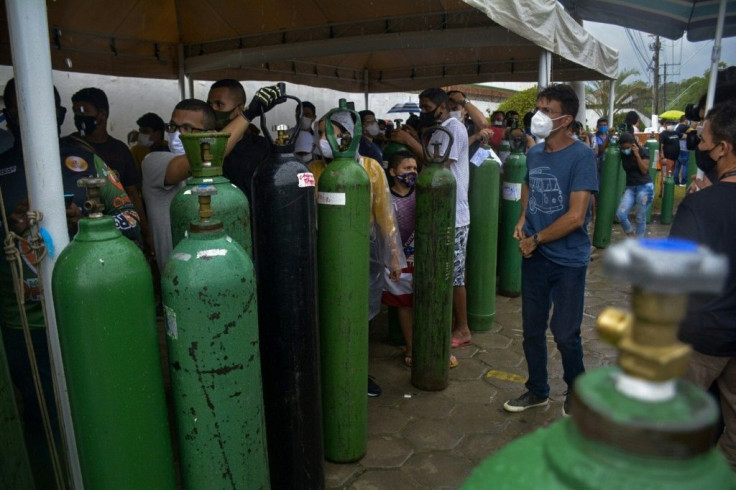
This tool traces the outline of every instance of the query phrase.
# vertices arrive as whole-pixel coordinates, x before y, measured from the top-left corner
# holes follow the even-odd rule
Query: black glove
[[[281,97],[281,92],[278,87],[274,85],[260,88],[254,95],[247,109],[243,111],[243,115],[248,121],[252,121],[263,113],[267,112],[279,103],[283,102],[285,99]]]

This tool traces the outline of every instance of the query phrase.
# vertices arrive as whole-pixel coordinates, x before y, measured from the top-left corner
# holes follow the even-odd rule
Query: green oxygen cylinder
[[[650,162],[649,167],[649,175],[652,180],[653,186],[656,182],[657,170],[657,165],[659,154],[659,144],[657,139],[652,134],[646,142],[644,146],[648,149]],[[650,205],[647,214],[647,224],[651,223],[653,209],[653,205]],[[655,186],[655,197],[657,194],[657,189]]]
[[[689,151],[688,170],[687,190],[694,180],[696,176],[698,169],[697,165],[694,151]]]
[[[174,410],[174,419],[179,447],[183,488],[195,490],[207,488],[270,488],[262,389],[255,276],[253,263],[242,247],[227,235],[221,222],[212,218],[211,198],[218,190],[213,186],[199,186],[191,191],[200,203],[199,220],[192,221],[188,235],[173,250],[162,273],[162,297],[165,317]]]
[[[597,208],[594,228],[593,245],[597,248],[606,248],[610,243],[613,223],[615,212],[621,196],[618,192],[618,177],[619,173],[624,173],[621,168],[622,167],[620,150],[617,136],[612,136],[609,145],[604,154],[604,158],[601,173],[601,180],[599,184],[599,189],[597,201]]]
[[[511,153],[511,148],[510,141],[506,139],[502,139],[499,146],[499,151],[498,155],[502,163],[504,165],[507,160]]]
[[[334,159],[322,173],[318,181],[317,212],[318,315],[319,319],[325,458],[333,462],[346,463],[361,459],[367,449],[367,406],[366,383],[368,373],[369,256],[370,228],[370,183],[367,173],[355,159],[362,131],[358,114],[348,109],[345,99],[340,99],[338,108],[332,110],[325,115],[327,139],[333,151]],[[357,118],[354,131],[355,139],[344,135],[338,147],[330,117],[339,112],[347,112]]]
[[[604,257],[605,274],[617,282],[634,282],[630,313],[609,307],[598,316],[597,327],[600,336],[619,347],[618,366],[608,366],[585,373],[576,379],[571,397],[571,416],[510,443],[478,466],[461,488],[467,490],[506,488],[592,490],[625,489],[736,489],[736,477],[723,456],[712,445],[718,419],[718,407],[711,396],[691,383],[678,379],[687,369],[690,347],[677,341],[677,329],[686,312],[687,293],[699,292],[716,293],[722,288],[728,272],[727,259],[692,243],[679,240],[625,240],[614,245]]]
[[[467,311],[469,328],[474,331],[486,331],[492,328],[496,310],[496,282],[500,175],[500,164],[489,151],[490,147],[486,145],[482,148],[489,154],[481,163],[470,165],[470,186],[469,190],[470,226],[467,249],[466,268]],[[475,163],[475,155],[470,163]],[[511,142],[517,144],[516,139]]]
[[[86,489],[175,488],[176,484],[157,331],[152,277],[145,259],[139,248],[116,229],[113,218],[102,214],[100,188],[106,181],[101,178],[84,178],[78,183],[88,188],[88,199],[84,206],[89,212],[89,218],[79,220],[79,232],[60,255],[53,270],[52,285],[62,355],[83,483]]]
[[[661,212],[660,221],[661,224],[671,224],[673,220],[674,190],[675,185],[673,176],[671,173],[667,173],[664,183]]]
[[[521,264],[522,258],[518,248],[518,242],[513,236],[514,229],[521,216],[522,209],[521,192],[527,169],[525,156],[520,148],[515,148],[506,160],[503,166],[502,185],[500,208],[498,237],[499,245],[498,270],[499,276],[499,294],[509,297],[518,297],[521,293]]]
[[[223,224],[225,232],[243,247],[252,260],[252,245],[250,208],[247,198],[243,192],[222,175],[222,169],[229,132],[206,132],[182,134],[181,140],[191,167],[192,176],[173,198],[170,207],[170,213],[172,233],[172,246],[175,247],[187,233],[191,221],[197,219],[199,206],[197,196],[192,193],[193,189],[200,185],[211,185],[217,189],[217,194],[212,197],[213,212]]]
[[[430,391],[443,390],[448,383],[452,318],[453,278],[456,202],[456,181],[454,175],[445,165],[449,157],[453,139],[449,131],[441,126],[433,126],[422,131],[423,152],[427,164],[419,174],[416,185],[415,262],[414,279],[414,316],[412,332],[412,364],[411,384],[420,389]],[[440,153],[441,146],[445,146],[445,153]],[[428,146],[432,146],[431,154]]]

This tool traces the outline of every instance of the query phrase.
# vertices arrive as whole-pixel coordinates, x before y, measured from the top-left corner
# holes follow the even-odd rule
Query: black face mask
[[[710,152],[716,147],[714,147],[709,150],[704,151],[697,149],[695,152],[696,166],[706,174],[710,174],[716,166],[717,162],[710,157]]]
[[[432,112],[420,113],[419,117],[420,121],[424,127],[432,126],[436,124],[438,118],[436,114],[438,108],[435,108]]]
[[[74,115],[74,122],[75,126],[82,136],[88,136],[92,134],[97,127],[96,116]]]

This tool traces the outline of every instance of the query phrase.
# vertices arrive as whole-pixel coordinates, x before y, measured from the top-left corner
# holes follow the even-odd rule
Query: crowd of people
[[[412,366],[414,235],[417,176],[426,162],[420,138],[421,129],[439,124],[452,135],[452,140],[434,135],[456,181],[453,289],[453,314],[450,350],[473,342],[466,317],[465,258],[470,221],[469,205],[470,159],[483,144],[500,154],[504,140],[527,155],[527,173],[521,191],[522,212],[514,231],[522,258],[522,313],[523,347],[529,374],[525,392],[503,404],[507,412],[518,412],[549,404],[546,330],[551,329],[560,354],[568,392],[561,410],[566,417],[570,412],[570,391],[576,378],[585,371],[581,338],[586,273],[592,252],[588,231],[603,158],[614,134],[618,139],[627,184],[616,213],[627,236],[645,235],[646,213],[653,200],[654,186],[649,174],[649,155],[633,135],[639,116],[630,113],[616,135],[603,117],[592,134],[576,119],[579,101],[572,87],[558,83],[539,91],[534,110],[521,117],[516,111],[491,113],[490,120],[461,92],[430,88],[419,93],[420,113],[392,130],[370,110],[359,111],[362,134],[354,134],[357,120],[347,112],[336,113],[329,121],[319,117],[315,105],[303,101],[301,118],[295,128],[295,156],[309,168],[317,181],[333,159],[333,151],[326,137],[326,124],[331,124],[335,137],[361,138],[356,158],[366,171],[371,183],[370,313],[367,322],[380,312],[381,302],[396,308],[405,342],[404,364]],[[230,132],[222,173],[251,200],[251,180],[258,165],[268,157],[270,148],[251,121],[280,101],[277,87],[263,87],[248,103],[241,83],[226,78],[211,85],[207,100],[185,99],[174,106],[166,124],[161,116],[150,112],[140,115],[126,145],[108,134],[109,103],[103,90],[92,87],[80,89],[71,99],[76,132],[61,138],[60,150],[65,192],[73,196],[66,207],[70,236],[74,234],[85,197],[75,184],[78,177],[92,173],[105,179],[105,213],[113,216],[117,227],[148,254],[153,269],[161,271],[172,248],[168,205],[190,175],[190,167],[179,135],[213,130]],[[698,166],[709,176],[695,183],[705,191],[689,195],[680,206],[671,235],[689,238],[730,256],[732,265],[727,292],[716,297],[693,298],[680,336],[696,348],[689,378],[705,388],[715,381],[720,386],[726,427],[721,445],[735,467],[736,345],[736,255],[735,215],[730,204],[736,189],[736,108],[732,96],[722,96],[701,125]],[[26,187],[14,81],[5,85],[5,117],[16,142],[0,154],[0,178],[10,231],[21,237],[28,232]],[[26,408],[35,405],[22,335],[21,321],[7,264],[0,265],[0,306],[3,336],[14,381],[21,389]],[[688,120],[684,118],[677,127],[670,123],[659,137],[664,172],[672,172],[678,185],[685,185],[690,152],[687,147]],[[25,311],[34,334],[33,341],[48,379],[50,368],[34,262],[25,257]],[[559,205],[551,209],[528,206],[530,189],[553,188]],[[382,392],[374,379],[368,379],[368,396],[378,396]],[[55,92],[59,129],[66,112]],[[628,218],[633,206],[637,206],[635,227]],[[455,356],[450,355],[450,368],[459,365]],[[400,151],[387,151],[390,144],[399,144]],[[539,187],[541,181],[554,181],[554,185]]]

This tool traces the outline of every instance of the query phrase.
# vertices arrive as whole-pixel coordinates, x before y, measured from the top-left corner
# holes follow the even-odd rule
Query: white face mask
[[[310,130],[313,120],[310,118],[302,115],[300,128],[303,130]]]
[[[460,111],[450,111],[450,117],[453,118],[457,119],[457,120],[462,122],[463,118],[462,117],[462,112]]]
[[[169,148],[170,152],[171,152],[177,155],[185,154],[183,143],[181,142],[180,135],[181,134],[179,130],[172,133],[167,132],[166,134]]]
[[[319,152],[323,158],[328,159],[333,159],[334,155],[331,147],[329,143],[326,139],[320,139],[319,144]],[[342,138],[338,137],[336,139],[338,147],[341,144]]]
[[[371,137],[375,137],[380,133],[380,129],[377,122],[376,123],[372,123],[368,124],[365,128],[367,132]]]
[[[146,134],[139,134],[137,142],[138,142],[138,144],[144,147],[150,148],[153,144],[153,140],[150,135]]]
[[[503,120],[494,120],[492,124],[494,126],[503,126]]]
[[[553,121],[560,119],[566,115],[564,115],[554,119],[552,119],[541,111],[537,111],[532,118],[531,125],[531,130],[532,134],[539,138],[546,138],[553,130]],[[556,131],[559,127],[555,129]]]

